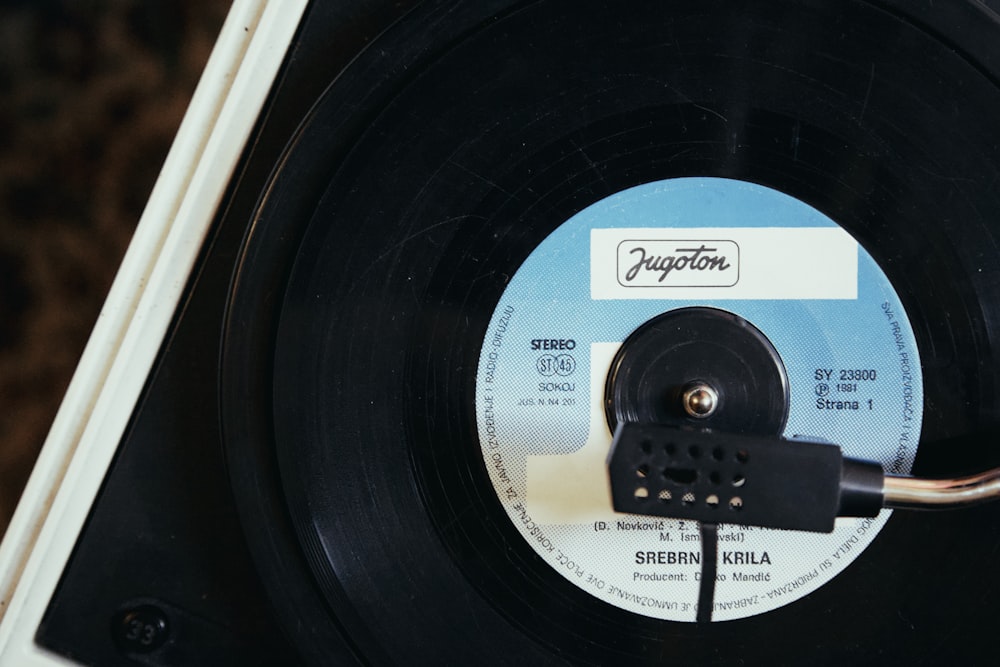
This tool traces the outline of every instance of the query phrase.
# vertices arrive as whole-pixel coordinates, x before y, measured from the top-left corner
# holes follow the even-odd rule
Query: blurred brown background
[[[65,390],[226,13],[229,0],[0,0],[0,533],[7,524]]]

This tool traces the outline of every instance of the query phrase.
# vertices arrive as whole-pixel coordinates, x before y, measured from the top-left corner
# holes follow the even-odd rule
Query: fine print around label
[[[656,619],[695,621],[703,558],[698,527],[693,522],[618,514],[612,511],[606,465],[611,435],[606,419],[604,388],[613,357],[625,338],[645,322],[667,311],[697,305],[733,312],[757,327],[770,340],[787,370],[790,400],[784,438],[828,441],[842,446],[846,455],[878,461],[895,473],[909,472],[919,439],[922,389],[916,345],[902,305],[882,271],[850,235],[818,211],[777,191],[731,179],[695,178],[655,182],[622,191],[588,207],[556,229],[529,256],[514,275],[497,306],[482,345],[476,387],[477,417],[483,460],[499,502],[528,545],[562,577],[607,604]],[[713,622],[744,618],[782,607],[829,583],[875,539],[890,513],[871,519],[840,519],[830,535],[720,525]],[[589,279],[580,280],[582,266],[588,267]]]

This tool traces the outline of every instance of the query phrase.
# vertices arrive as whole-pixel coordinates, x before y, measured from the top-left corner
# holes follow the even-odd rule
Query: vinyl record
[[[282,623],[309,664],[348,654],[373,664],[829,664],[983,662],[992,654],[988,601],[1000,591],[991,555],[1000,543],[998,511],[991,507],[944,515],[883,513],[874,521],[843,524],[830,536],[753,533],[722,525],[720,536],[745,534],[740,563],[720,563],[719,574],[760,576],[727,592],[720,582],[714,623],[693,622],[695,568],[680,565],[685,526],[597,515],[571,499],[600,497],[600,483],[561,464],[593,436],[608,443],[617,404],[663,393],[647,367],[680,365],[723,386],[725,415],[775,434],[827,439],[903,473],[940,477],[997,465],[997,359],[1000,136],[994,17],[972,3],[951,3],[916,16],[891,4],[859,2],[638,2],[540,1],[422,4],[372,43],[331,85],[299,128],[261,201],[233,281],[221,371],[226,454],[247,537]],[[529,488],[531,457],[553,463],[534,493]],[[536,515],[546,491],[555,497],[548,516]],[[667,344],[655,328],[665,317],[672,333]],[[702,271],[692,283],[676,267]]]

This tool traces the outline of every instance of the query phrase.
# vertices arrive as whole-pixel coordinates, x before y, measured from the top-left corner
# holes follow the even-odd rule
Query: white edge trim
[[[118,445],[163,340],[206,235],[307,4],[307,0],[236,0],[228,15],[73,378],[0,548],[0,664],[22,667],[55,667],[75,664],[39,648],[32,640]]]

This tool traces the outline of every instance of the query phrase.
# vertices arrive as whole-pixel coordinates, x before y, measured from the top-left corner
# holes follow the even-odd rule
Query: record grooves
[[[605,604],[553,571],[504,511],[481,453],[476,398],[479,359],[506,290],[533,252],[563,224],[596,203],[637,186],[686,178],[723,179],[781,192],[839,223],[881,268],[910,318],[924,374],[923,436],[913,471],[940,476],[1000,464],[1000,451],[978,436],[997,430],[995,336],[1000,298],[999,196],[992,180],[1000,168],[996,71],[950,47],[956,39],[981,47],[996,25],[968,23],[968,34],[943,39],[904,11],[861,2],[639,2],[626,13],[613,3],[541,1],[422,5],[376,40],[318,101],[279,165],[245,242],[227,315],[221,388],[227,459],[251,548],[290,634],[310,665],[348,653],[373,664],[447,661],[454,664],[686,664],[870,662],[875,644],[895,663],[982,658],[993,652],[974,596],[1000,589],[988,548],[960,551],[953,546],[997,542],[997,510],[990,508],[944,517],[894,515],[860,558],[835,578],[797,602],[738,620],[698,624],[661,620]],[[955,639],[947,648],[935,643],[941,628]],[[544,338],[554,323],[530,322]],[[553,285],[580,277],[552,276]],[[780,626],[782,642],[766,639]]]

